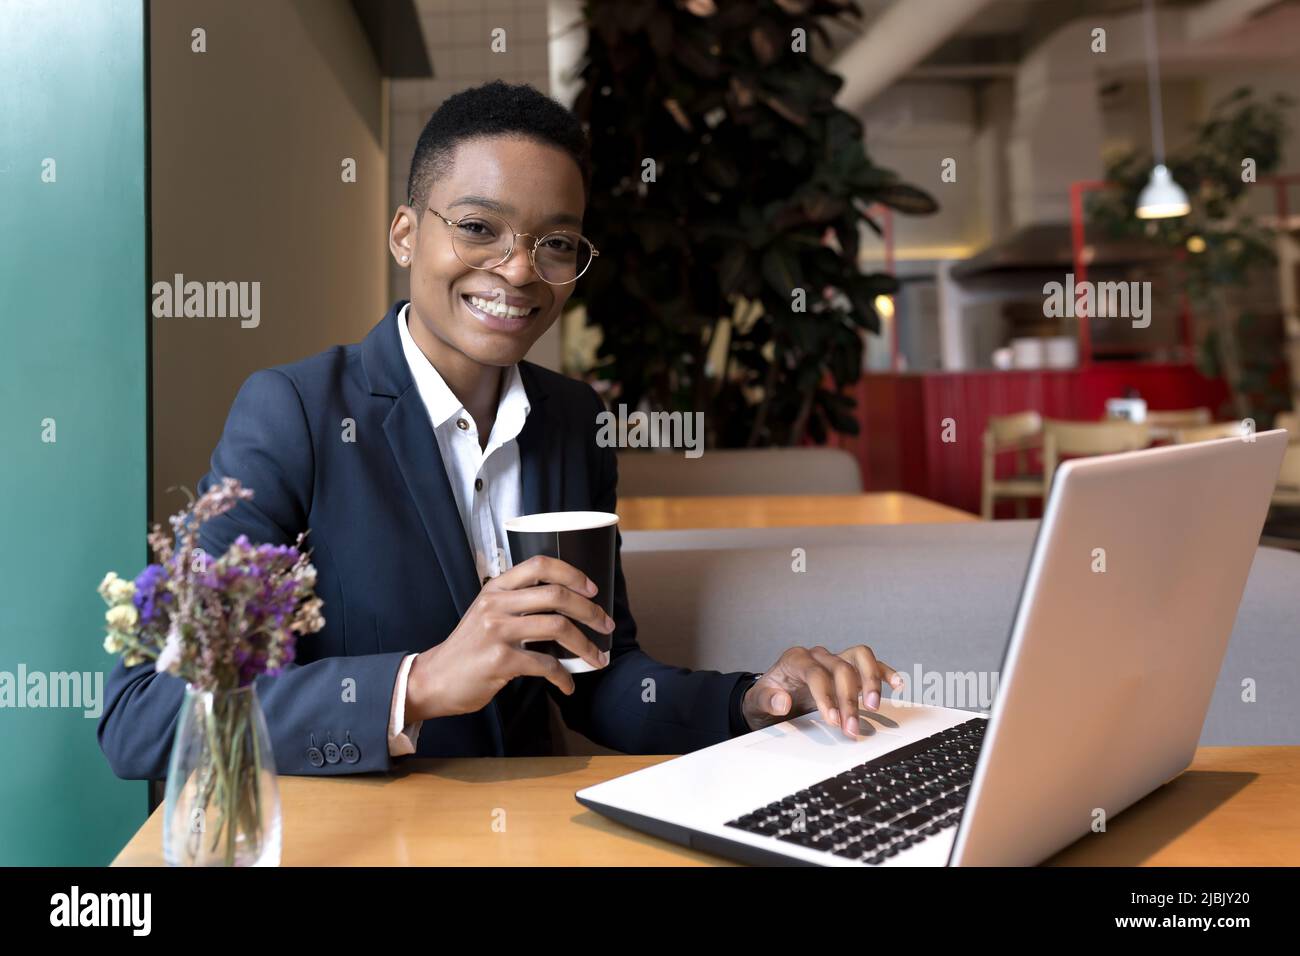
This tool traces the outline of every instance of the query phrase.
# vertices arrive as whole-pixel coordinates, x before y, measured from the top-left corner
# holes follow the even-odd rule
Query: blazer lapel
[[[368,334],[361,347],[363,368],[372,395],[396,399],[383,421],[383,429],[404,481],[419,514],[426,534],[433,547],[459,615],[466,613],[480,589],[472,553],[429,419],[402,351],[397,319],[405,299],[394,304],[381,322]]]
[[[563,510],[563,458],[562,437],[547,413],[547,394],[537,380],[530,363],[520,363],[521,375],[529,401],[530,409],[526,422],[517,439],[520,456],[521,478],[521,503],[524,514],[530,514]]]
[[[412,385],[399,397],[383,423],[384,431],[428,537],[434,549],[459,616],[465,616],[481,588],[467,536],[426,409],[417,389]],[[483,709],[497,756],[505,755],[503,723],[499,703],[494,697]]]
[[[411,387],[396,402],[383,424],[384,431],[428,537],[436,553],[458,613],[463,616],[472,604],[480,589],[473,557],[428,414],[417,390]]]

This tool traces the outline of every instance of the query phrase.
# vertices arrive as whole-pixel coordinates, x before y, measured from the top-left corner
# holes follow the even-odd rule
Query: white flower
[[[133,581],[120,578],[115,572],[110,571],[105,576],[96,590],[108,604],[118,604],[130,601],[135,593],[135,586]]]
[[[112,632],[105,638],[103,646],[105,651],[111,654],[116,654],[121,652],[125,646],[122,636],[116,632]]]
[[[120,580],[116,572],[110,571],[105,575],[97,589],[98,593],[107,601],[112,603],[109,593],[110,589],[116,581]]]
[[[157,658],[155,668],[158,673],[166,672],[174,674],[178,672],[181,661],[181,639],[179,630],[174,623],[169,631],[163,648]]]
[[[109,599],[115,604],[128,602],[133,599],[135,592],[135,585],[133,581],[120,578],[110,584],[108,588]]]
[[[119,604],[110,608],[105,614],[105,618],[110,628],[117,631],[132,632],[135,628],[138,621],[138,612],[132,604]]]

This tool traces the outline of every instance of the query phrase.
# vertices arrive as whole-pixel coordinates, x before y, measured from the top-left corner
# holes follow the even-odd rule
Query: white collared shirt
[[[478,425],[413,340],[408,327],[409,302],[400,311],[397,322],[403,352],[429,419],[475,562],[477,573],[482,583],[508,569],[510,562],[504,522],[521,514],[522,483],[517,438],[531,410],[517,364],[506,369],[496,415],[486,446],[480,448]],[[396,682],[390,714],[389,751],[394,757],[413,753],[422,722],[405,724],[404,713],[407,680],[414,653],[403,660]]]

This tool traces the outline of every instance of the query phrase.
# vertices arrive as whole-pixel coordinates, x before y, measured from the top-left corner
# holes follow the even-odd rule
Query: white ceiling
[[[971,20],[955,32],[954,39],[926,63],[967,63],[977,65],[981,57],[1005,57],[1014,51],[1027,52],[1063,24],[1088,16],[1114,17],[1141,11],[1143,0],[994,0]],[[828,53],[830,59],[861,34],[867,32],[884,11],[908,0],[857,0],[863,14],[860,21],[848,21],[830,26],[833,44]],[[1291,22],[1290,13],[1300,13],[1300,0],[1279,0],[1273,7],[1256,19],[1264,20],[1285,12],[1277,22]],[[1202,5],[1208,0],[1157,0],[1157,11]]]

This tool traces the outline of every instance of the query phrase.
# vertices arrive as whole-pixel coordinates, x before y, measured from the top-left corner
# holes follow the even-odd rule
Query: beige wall
[[[899,260],[926,260],[966,256],[990,239],[982,203],[988,191],[975,184],[984,182],[980,147],[981,117],[975,89],[950,83],[900,82],[887,89],[858,114],[865,127],[864,147],[871,162],[898,174],[903,180],[929,192],[939,203],[939,211],[929,217],[894,215],[895,258]],[[884,268],[884,243],[865,224],[860,228],[862,265],[874,269]],[[944,160],[951,158],[956,162],[956,182],[945,182],[942,177]]]
[[[153,518],[160,520],[183,505],[186,497],[168,486],[194,486],[205,471],[237,388],[253,370],[309,356],[335,344],[357,341],[381,318],[389,303],[386,238],[389,217],[386,85],[348,0],[170,0],[151,4],[152,280],[169,281],[178,272],[188,280],[260,282],[260,324],[245,329],[238,318],[153,318]],[[206,53],[191,52],[191,30],[206,29]],[[356,159],[357,182],[342,182],[341,162]]]

